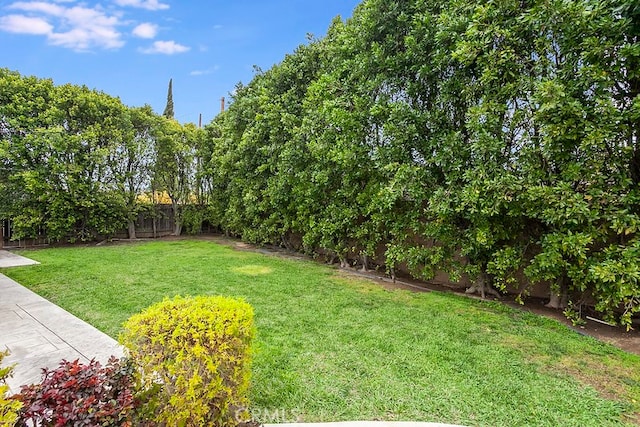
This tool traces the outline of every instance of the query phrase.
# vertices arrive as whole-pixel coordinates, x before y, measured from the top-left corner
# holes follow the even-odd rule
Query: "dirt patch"
[[[626,421],[640,426],[640,402],[636,401],[640,382],[640,378],[637,372],[621,365],[611,366],[600,358],[592,356],[578,360],[574,357],[565,357],[548,368],[562,375],[568,374],[583,384],[589,385],[599,393],[605,399],[630,403],[633,407],[633,412],[629,412],[626,416]]]
[[[564,316],[561,310],[548,308],[544,306],[545,301],[537,299],[525,300],[525,305],[521,305],[513,301],[504,301],[507,305],[539,315],[555,319],[564,324],[578,333],[590,336],[613,345],[627,352],[640,355],[640,333],[635,330],[627,331],[622,327],[614,326],[610,326],[588,319],[584,319],[586,323],[582,326],[573,326],[569,320]]]

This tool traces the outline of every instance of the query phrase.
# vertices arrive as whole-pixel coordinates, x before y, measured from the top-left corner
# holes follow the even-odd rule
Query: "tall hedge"
[[[335,20],[324,38],[311,41],[236,91],[232,106],[210,126],[208,143],[213,154],[209,165],[215,186],[212,203],[217,223],[227,231],[253,241],[291,245],[301,242],[308,251],[328,253],[342,260],[356,256],[363,262],[382,252],[387,269],[406,264],[415,276],[428,279],[445,270],[454,279],[466,274],[480,293],[511,289],[525,296],[533,283],[550,283],[556,300],[570,299],[574,305],[591,304],[608,319],[630,325],[632,315],[640,309],[638,224],[640,169],[640,76],[639,11],[635,3],[618,1],[510,0],[477,3],[454,0],[365,0],[348,20]]]
[[[67,84],[56,86],[51,80],[23,76],[16,72],[0,68],[0,220],[11,219],[14,239],[21,239],[45,236],[52,241],[102,239],[128,229],[130,238],[135,238],[135,222],[141,209],[145,194],[166,194],[174,206],[177,220],[176,235],[180,232],[181,210],[178,205],[201,202],[204,182],[200,173],[196,180],[196,166],[201,166],[193,154],[200,149],[201,129],[158,116],[149,106],[138,108],[126,107],[119,99],[86,87]]]

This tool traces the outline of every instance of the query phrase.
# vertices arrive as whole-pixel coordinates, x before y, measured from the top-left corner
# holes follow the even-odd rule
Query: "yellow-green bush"
[[[175,297],[156,304],[129,319],[125,324],[119,341],[127,347],[133,360],[139,367],[143,386],[151,390],[158,383],[161,388],[158,394],[154,415],[156,421],[176,426],[199,426],[206,425],[231,426],[239,423],[238,417],[248,405],[247,397],[250,375],[251,343],[254,333],[252,307],[244,301],[225,297],[199,297],[191,298]]]
[[[12,366],[2,368],[0,365],[0,426],[11,426],[15,425],[18,419],[18,412],[22,405],[19,401],[6,396],[8,389],[8,387],[5,383],[6,378],[10,377],[13,370]],[[0,364],[4,357],[8,355],[8,352],[0,352]]]

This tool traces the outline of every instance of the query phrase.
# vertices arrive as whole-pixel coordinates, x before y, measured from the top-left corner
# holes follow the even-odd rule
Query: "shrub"
[[[10,397],[6,397],[8,391],[8,387],[5,382],[12,374],[13,366],[6,367],[0,367],[0,426],[12,426],[18,421],[18,412],[22,405],[19,401]],[[8,355],[8,351],[0,352],[0,364],[6,355]]]
[[[183,207],[182,216],[183,226],[188,234],[193,235],[200,233],[202,230],[202,225],[205,219],[206,211],[206,207],[201,205],[187,205]]]
[[[199,297],[191,298],[175,297],[154,305],[129,319],[125,324],[125,330],[119,341],[128,348],[132,359],[138,366],[143,386],[150,388],[158,384],[162,387],[156,399],[155,421],[169,425],[198,426],[206,425],[229,426],[238,424],[242,408],[246,408],[250,371],[250,347],[254,332],[252,307],[244,301],[222,297]]]
[[[56,426],[79,425],[98,426],[131,426],[136,404],[136,400],[134,396],[133,369],[129,362],[112,357],[104,368],[99,362],[93,360],[87,365],[75,361],[71,362],[63,360],[55,370],[43,369],[43,379],[41,383],[23,386],[21,392],[17,397],[21,400],[24,406],[20,412],[21,425]]]

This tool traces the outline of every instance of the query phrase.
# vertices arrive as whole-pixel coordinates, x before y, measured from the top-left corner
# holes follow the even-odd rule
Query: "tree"
[[[119,231],[137,214],[137,197],[140,191],[149,181],[149,129],[152,113],[150,108],[137,110],[125,107],[120,100],[87,88],[73,85],[54,86],[50,81],[3,71],[0,75],[2,84],[0,114],[3,132],[0,141],[0,161],[3,165],[0,175],[0,185],[4,190],[0,197],[8,196],[0,205],[2,216],[13,220],[15,238],[38,237],[43,231],[50,240],[87,240],[110,236]]]
[[[154,137],[155,131],[158,124],[158,116],[154,114],[150,106],[146,105],[144,107],[130,108],[128,112],[130,125],[126,130],[123,142],[114,154],[113,169],[114,176],[118,176],[119,190],[123,195],[127,209],[127,225],[129,239],[136,239],[136,232],[135,223],[141,209],[140,196],[151,189],[151,175],[153,167],[155,142]]]
[[[29,142],[43,139],[44,168],[40,177],[31,180],[32,187],[47,190],[41,195],[33,194],[48,201],[45,205],[47,235],[58,240],[70,234],[73,239],[90,240],[100,236],[110,236],[126,224],[126,209],[123,195],[120,191],[119,176],[114,173],[114,162],[119,161],[115,154],[124,141],[126,132],[129,127],[129,119],[126,108],[119,100],[103,93],[72,85],[57,86],[53,113],[56,123],[55,127],[44,130],[36,129],[28,138]]]
[[[41,161],[41,155],[36,147],[29,146],[25,143],[25,139],[32,129],[51,126],[53,120],[50,113],[50,109],[54,96],[54,87],[52,81],[33,77],[23,77],[19,73],[10,71],[6,69],[0,69],[0,218],[8,219],[19,213],[28,196],[25,191],[23,179],[23,173],[38,166]],[[37,219],[32,222],[37,229]]]
[[[181,235],[183,222],[183,211],[184,205],[192,202],[193,190],[193,185],[195,178],[195,163],[194,148],[198,130],[192,123],[183,126],[176,121],[161,116],[154,135],[155,144],[154,151],[155,156],[152,179],[155,183],[154,188],[160,191],[165,191],[171,200],[175,224],[174,235]]]
[[[172,119],[174,119],[174,107],[172,91],[172,79],[170,79],[168,87],[167,99],[166,106],[162,115],[167,118]]]

